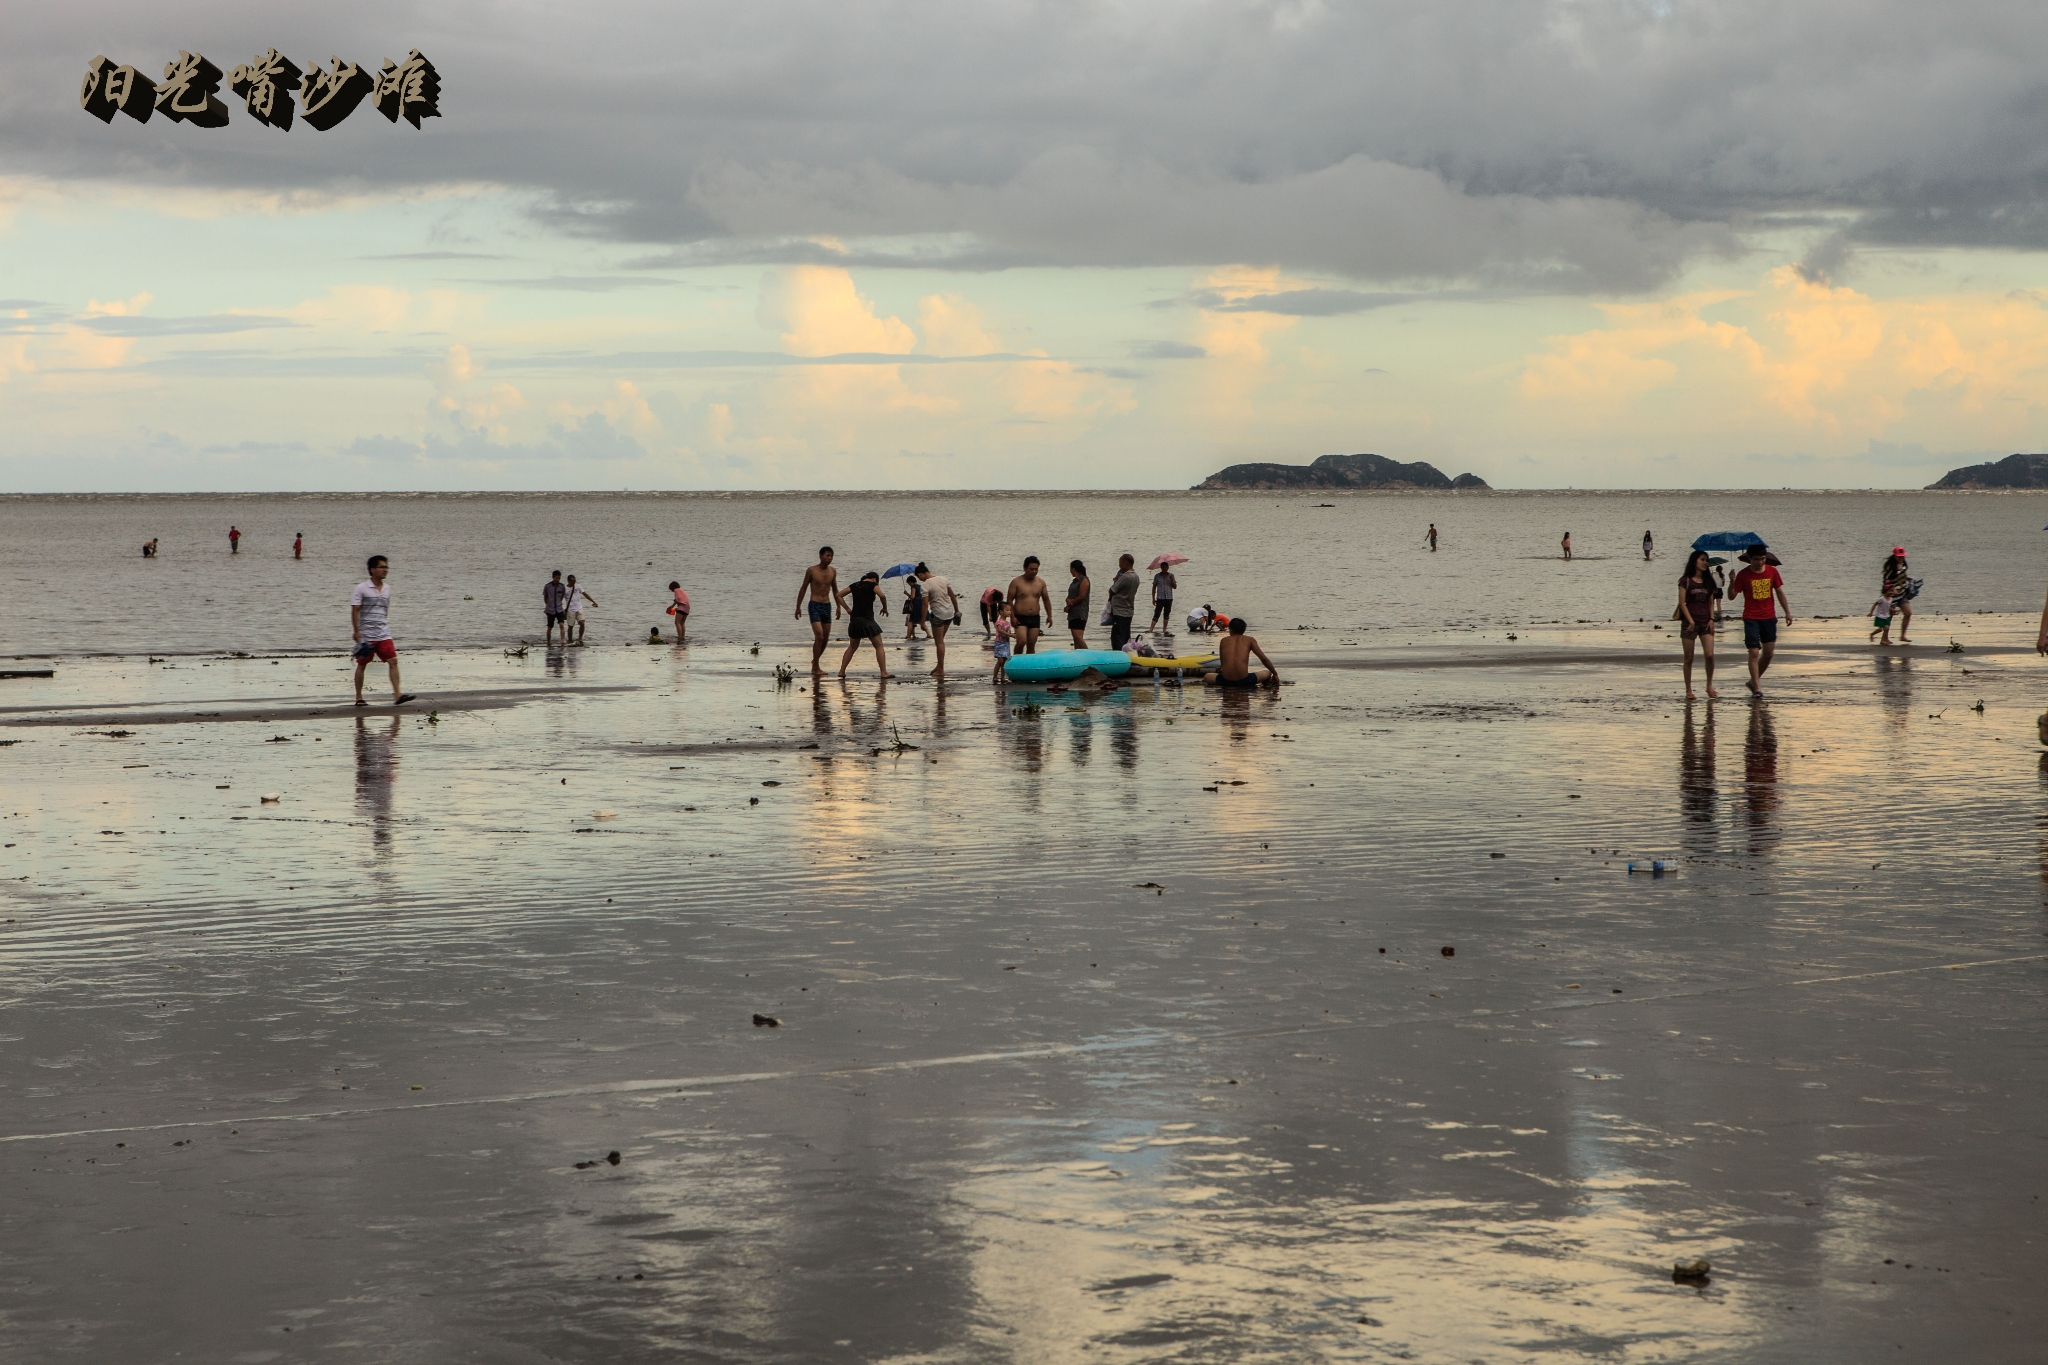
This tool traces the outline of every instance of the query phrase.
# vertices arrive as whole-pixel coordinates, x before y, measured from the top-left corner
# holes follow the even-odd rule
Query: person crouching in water
[[[1230,619],[1227,635],[1218,643],[1219,665],[1217,672],[1204,680],[1223,687],[1253,688],[1261,685],[1278,686],[1279,680],[1277,667],[1263,651],[1256,639],[1247,635],[1244,617]],[[1248,665],[1253,655],[1270,670],[1262,680]]]

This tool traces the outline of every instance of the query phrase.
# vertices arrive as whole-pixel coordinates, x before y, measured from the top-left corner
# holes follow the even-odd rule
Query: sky
[[[1514,487],[1920,487],[1954,466],[2048,445],[2048,10],[2005,3],[1544,0],[867,3],[360,3],[345,7],[79,0],[18,12],[0,68],[0,492],[525,489],[1181,488],[1230,463],[1368,451]],[[333,129],[265,127],[223,83],[227,127],[89,116],[78,90],[95,55],[154,75],[183,49],[229,70],[274,47],[302,67],[427,56],[440,74],[440,116],[415,129],[363,105]]]

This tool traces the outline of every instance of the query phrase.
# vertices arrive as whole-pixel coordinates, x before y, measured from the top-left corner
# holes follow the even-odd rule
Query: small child
[[[690,609],[690,601],[686,591],[681,588],[679,582],[673,581],[668,585],[674,599],[665,612],[674,618],[678,644],[686,643],[685,636],[687,619]]]
[[[1871,642],[1888,645],[1892,643],[1890,633],[1893,603],[1890,593],[1883,590],[1871,606],[1873,629],[1870,633]]]
[[[1012,608],[1006,604],[1000,608],[993,623],[995,641],[993,647],[994,664],[991,682],[1000,686],[1006,682],[1006,662],[1011,657],[1012,647],[1011,641],[1015,628]]]

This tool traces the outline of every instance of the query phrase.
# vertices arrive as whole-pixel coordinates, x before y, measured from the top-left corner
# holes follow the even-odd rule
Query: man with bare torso
[[[1034,555],[1024,559],[1022,574],[1011,580],[1006,593],[1006,600],[1013,612],[1016,628],[1016,652],[1020,654],[1034,653],[1050,603],[1051,586],[1039,573],[1040,559]]]
[[[794,617],[801,619],[806,615],[806,606],[813,639],[812,673],[823,674],[821,659],[829,640],[831,625],[837,614],[836,585],[836,571],[833,567],[834,550],[828,546],[820,548],[818,563],[806,568],[800,586]]]
[[[1232,688],[1251,688],[1263,685],[1277,686],[1279,682],[1277,667],[1263,651],[1256,639],[1247,635],[1245,618],[1237,617],[1231,620],[1227,633],[1218,643],[1219,667],[1212,680],[1216,685]],[[1262,679],[1250,669],[1250,659],[1254,655],[1271,671]]]

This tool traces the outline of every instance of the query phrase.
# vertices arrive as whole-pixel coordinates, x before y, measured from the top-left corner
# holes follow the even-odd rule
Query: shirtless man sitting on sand
[[[1047,611],[1051,589],[1049,583],[1039,575],[1039,558],[1034,555],[1024,559],[1022,574],[1010,581],[1005,598],[1012,610],[1016,629],[1015,653],[1033,654]]]
[[[1246,623],[1243,617],[1231,618],[1227,634],[1218,642],[1219,664],[1218,672],[1206,680],[1223,687],[1250,688],[1262,685],[1277,686],[1279,682],[1277,667],[1263,651],[1256,639],[1246,634]],[[1263,679],[1250,670],[1249,661],[1254,654],[1269,671]]]
[[[821,659],[829,641],[831,626],[836,616],[836,569],[832,567],[834,552],[830,546],[820,548],[818,564],[806,568],[800,584],[795,616],[800,619],[806,614],[806,598],[808,598],[808,616],[813,639],[812,673],[823,674]]]

